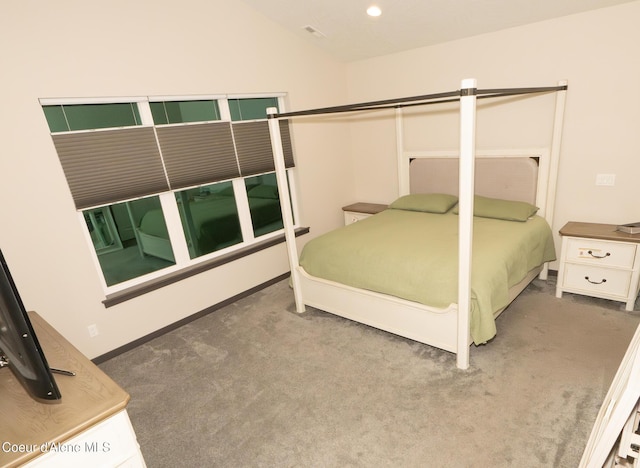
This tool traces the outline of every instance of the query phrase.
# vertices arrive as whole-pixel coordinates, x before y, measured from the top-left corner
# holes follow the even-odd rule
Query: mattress
[[[300,256],[300,264],[309,275],[355,287],[395,296],[436,308],[445,308],[457,302],[458,264],[458,216],[450,211],[444,214],[388,209],[378,214],[315,238],[306,244]],[[489,218],[474,217],[474,234],[472,267],[470,332],[475,344],[485,343],[496,334],[494,314],[508,305],[509,288],[523,280],[529,271],[548,261],[555,260],[555,251],[551,230],[547,222],[539,216],[534,216],[523,222]]]

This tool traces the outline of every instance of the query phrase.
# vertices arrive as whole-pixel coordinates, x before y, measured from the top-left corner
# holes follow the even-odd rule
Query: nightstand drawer
[[[581,290],[587,292],[625,297],[628,295],[632,272],[631,271],[608,268],[598,268],[590,265],[582,264],[572,264],[568,263],[565,267],[564,274],[564,289]]]
[[[364,219],[375,214],[379,213],[384,210],[387,209],[388,205],[373,203],[358,202],[347,206],[342,207],[344,214],[345,225],[351,224]]]
[[[566,257],[566,261],[577,261],[583,263],[589,263],[606,266],[611,266],[625,268],[632,268],[635,258],[636,246],[632,244],[614,242],[600,241],[583,238],[568,239]]]
[[[345,225],[351,224],[371,216],[371,214],[365,213],[359,213],[355,212],[345,211],[344,213],[345,221]]]

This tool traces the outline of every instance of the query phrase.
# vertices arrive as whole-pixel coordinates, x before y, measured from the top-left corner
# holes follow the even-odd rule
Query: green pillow
[[[457,203],[458,197],[453,195],[432,193],[433,194],[415,194],[403,196],[392,202],[389,208],[401,210],[425,212],[442,214],[448,211]]]
[[[536,214],[539,208],[526,202],[498,199],[479,196],[474,196],[474,216],[504,220],[525,222],[532,216]],[[455,207],[454,213],[458,214],[458,207]]]

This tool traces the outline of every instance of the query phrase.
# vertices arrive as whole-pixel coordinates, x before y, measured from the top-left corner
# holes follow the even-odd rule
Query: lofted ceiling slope
[[[340,61],[348,62],[380,56],[477,35],[620,4],[636,0],[241,0],[267,17],[291,31],[302,40],[308,41],[323,49]],[[382,8],[382,15],[375,18],[367,16],[366,8],[374,4]]]

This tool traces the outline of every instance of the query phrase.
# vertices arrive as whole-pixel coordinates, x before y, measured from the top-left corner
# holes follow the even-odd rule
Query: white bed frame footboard
[[[473,206],[476,152],[475,147],[475,122],[476,80],[463,80],[460,91],[461,114],[460,149],[454,152],[404,152],[401,109],[396,110],[396,124],[400,196],[409,193],[409,158],[459,158],[459,216],[460,220],[459,239],[459,287],[458,302],[444,309],[438,309],[383,294],[351,287],[311,276],[300,267],[291,211],[289,193],[276,108],[269,109],[269,125],[291,271],[291,278],[297,312],[304,312],[307,305],[386,331],[457,354],[456,364],[461,370],[469,367],[470,332],[471,260]],[[539,214],[552,225],[555,189],[567,81],[561,81],[558,87],[565,87],[556,93],[554,131],[550,148],[545,149],[477,152],[480,157],[535,157],[539,162],[534,201],[540,208]],[[543,265],[529,273],[525,279],[510,290],[510,299],[515,298],[537,275],[546,280],[547,266]],[[287,119],[296,113],[282,115]]]
[[[392,296],[352,287],[310,275],[299,265],[297,270],[304,303],[309,306],[413,340],[454,353],[458,352],[458,305],[453,303],[446,308],[436,308]],[[524,279],[509,290],[509,303],[515,299],[535,278],[544,275],[544,268],[540,266],[530,271]],[[494,313],[494,318],[501,314],[504,308]],[[471,337],[469,332],[469,343],[471,343]]]
[[[396,297],[356,288],[311,276],[300,265],[297,270],[305,304],[388,332],[455,353],[457,349],[457,341],[458,313],[456,303],[444,309],[437,309],[418,303],[401,299]]]

